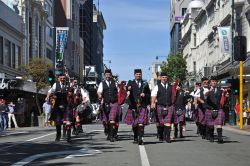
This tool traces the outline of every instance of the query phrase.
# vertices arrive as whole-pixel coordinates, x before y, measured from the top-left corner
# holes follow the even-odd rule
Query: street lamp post
[[[108,61],[109,65],[109,70],[110,68],[111,60],[102,60],[104,61]]]

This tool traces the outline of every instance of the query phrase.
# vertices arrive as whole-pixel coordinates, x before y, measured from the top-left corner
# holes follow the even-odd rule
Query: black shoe
[[[171,143],[171,139],[169,138],[167,138],[166,141],[166,143]]]
[[[184,138],[184,136],[182,135],[180,135],[180,138]]]
[[[159,142],[163,142],[163,139],[161,138],[159,138]]]
[[[214,142],[214,138],[211,138],[211,136],[209,141],[211,142]]]
[[[114,137],[115,141],[118,141],[119,139],[118,135],[117,135]]]
[[[61,139],[57,137],[55,140],[55,142],[59,142],[60,140]]]
[[[223,144],[224,143],[223,139],[218,139],[218,144]]]
[[[72,141],[69,137],[67,140],[68,143],[72,143]]]
[[[138,139],[134,139],[133,144],[138,144]]]
[[[110,137],[110,142],[115,142],[114,138],[112,137]]]
[[[110,140],[110,136],[108,134],[106,140]]]
[[[138,145],[144,145],[143,139],[142,141],[141,139],[138,143]]]

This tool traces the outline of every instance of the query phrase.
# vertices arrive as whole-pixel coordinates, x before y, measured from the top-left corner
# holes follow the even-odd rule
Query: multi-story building
[[[54,16],[55,27],[69,27],[67,42],[64,54],[64,63],[69,71],[69,75],[72,77],[79,78],[80,72],[80,63],[84,63],[80,61],[80,47],[79,26],[79,1],[81,0],[58,0],[56,1],[55,2],[55,18]]]
[[[1,83],[0,89],[3,89],[3,82],[2,82],[4,78],[11,79],[15,78],[16,76],[20,76],[22,75],[21,68],[20,68],[24,63],[25,59],[23,57],[23,46],[24,48],[23,40],[25,39],[25,35],[23,34],[22,27],[22,18],[18,15],[19,9],[18,11],[17,6],[13,6],[13,4],[3,3],[5,2],[0,1],[0,12],[1,10],[0,19],[0,79],[1,77],[0,85]]]
[[[149,85],[151,90],[152,89],[153,89],[157,83],[158,77],[160,75],[162,62],[158,61],[156,61],[152,63],[151,70],[152,74],[151,72],[151,79]]]
[[[103,42],[104,36],[103,32],[106,28],[106,26],[104,18],[101,12],[97,10],[95,4],[93,7],[93,30],[92,55],[92,61],[91,59],[92,64],[96,66],[97,78],[99,79],[96,81],[100,82],[102,79],[102,74],[104,70],[103,65],[103,46],[104,48]]]
[[[181,52],[180,37],[181,28],[180,21],[183,19],[187,9],[187,7],[191,0],[171,0],[170,3],[170,53],[174,55],[175,55],[179,52]]]
[[[233,31],[235,36],[239,35],[246,36],[247,40],[248,42],[250,40],[250,9],[250,2],[243,0],[235,0],[234,9],[234,19],[235,27],[232,26],[232,1],[226,0],[222,1],[218,0],[209,0],[205,2],[196,0],[191,2],[188,8],[188,10],[182,22],[182,33],[181,39],[183,50],[183,55],[187,62],[187,69],[189,74],[187,79],[191,86],[195,81],[199,81],[202,76],[206,76],[217,75],[221,81],[225,81],[229,78],[238,78],[239,72],[239,63],[237,62],[232,63],[233,60],[231,52],[226,53],[221,51],[221,41],[218,31],[224,27],[229,27]],[[244,74],[250,73],[249,65],[250,63],[249,57],[250,51],[250,43],[247,42],[247,59],[244,63]],[[246,83],[244,85],[244,95],[247,96],[250,101],[250,96],[249,92],[250,86]],[[229,46],[231,49],[232,45],[232,37],[230,37]],[[245,77],[246,82],[249,81],[247,77]]]
[[[80,37],[83,39],[84,43],[84,66],[93,65],[92,61],[91,63],[92,57],[91,59],[92,55],[92,45],[93,25],[93,0],[80,0],[79,20],[80,30]]]
[[[54,35],[53,31],[54,25],[54,1],[52,0],[44,0],[44,7],[46,12],[47,10],[48,16],[48,17],[46,21],[46,32],[45,42],[46,51],[45,49],[46,58],[52,62],[54,62],[55,57],[54,56]]]

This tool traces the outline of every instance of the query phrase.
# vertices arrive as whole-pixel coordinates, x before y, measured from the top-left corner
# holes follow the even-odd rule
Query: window
[[[47,35],[51,37],[52,39],[53,35],[53,32],[52,27],[51,29],[48,25],[46,28],[46,31]]]
[[[195,74],[196,72],[196,61],[193,61],[193,70]]]
[[[198,46],[197,45],[197,41],[196,34],[194,34],[194,47]]]
[[[3,64],[3,37],[0,36],[0,64]]]
[[[4,56],[6,59],[5,60],[5,64],[10,67],[11,67],[11,42],[9,40],[5,39],[5,45],[4,52]]]
[[[187,8],[182,8],[182,16],[184,16],[186,14]]]
[[[46,54],[47,58],[52,60],[52,51],[51,50],[47,48],[46,50]]]
[[[11,67],[14,68],[15,68],[16,52],[15,45],[16,44],[12,43],[12,50],[11,63]]]
[[[20,69],[22,68],[20,68],[22,64],[22,60],[21,57],[22,59],[21,52],[21,47],[19,46],[17,46],[17,52],[18,56],[17,54],[18,60],[18,68]]]

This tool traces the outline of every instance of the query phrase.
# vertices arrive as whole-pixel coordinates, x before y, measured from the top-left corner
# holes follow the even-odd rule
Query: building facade
[[[2,79],[6,78],[7,79],[12,79],[22,75],[21,68],[25,61],[23,57],[23,50],[24,46],[23,41],[25,38],[25,36],[22,30],[22,19],[18,14],[19,10],[18,9],[14,10],[13,5],[14,4],[7,4],[1,1],[0,2],[0,12],[1,10],[0,19],[0,78]]]
[[[102,74],[104,73],[103,62],[103,56],[104,58],[103,50],[104,46],[103,42],[104,38],[104,34],[103,33],[106,28],[106,26],[104,18],[102,14],[102,12],[98,11],[95,5],[93,7],[93,30],[92,49],[92,64],[96,66],[96,71],[98,80],[96,81],[100,82],[102,79]]]
[[[80,3],[79,15],[80,37],[83,39],[84,43],[84,65],[86,66],[93,65],[92,61],[91,63],[92,57],[92,52],[93,26],[93,0],[81,0]]]
[[[59,1],[55,1],[55,17],[54,15],[55,22],[55,27],[69,27],[67,42],[64,54],[64,66],[65,64],[68,72],[71,77],[79,78],[80,72],[80,63],[84,63],[80,61],[80,48],[79,25],[79,10],[80,0],[57,0]]]
[[[175,55],[179,52],[181,52],[180,38],[181,26],[180,21],[183,19],[187,9],[187,7],[191,0],[171,0],[170,3],[170,53],[174,55]]]

